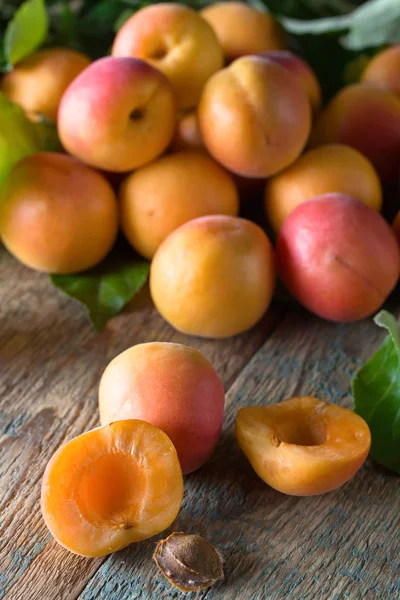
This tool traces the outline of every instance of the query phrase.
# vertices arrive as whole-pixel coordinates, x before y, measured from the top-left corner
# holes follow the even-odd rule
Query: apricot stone
[[[42,480],[41,508],[44,521],[56,541],[71,552],[88,557],[102,556],[121,549],[133,542],[141,541],[157,534],[169,527],[179,512],[183,495],[183,478],[175,448],[166,434],[152,424],[138,420],[122,420],[87,432],[69,441],[59,448],[48,463]]]
[[[269,306],[275,288],[275,269],[273,248],[267,236],[259,226],[247,220],[229,216],[215,215],[191,220],[173,232],[160,246],[153,259],[150,275],[151,294],[156,307],[163,317],[175,328],[185,333],[204,337],[221,338],[232,336],[247,330],[259,321]]]
[[[311,111],[308,99],[304,90],[287,69],[270,60],[257,56],[247,56],[237,60],[228,67],[215,74],[206,84],[198,108],[198,115],[201,133],[207,150],[224,166],[235,173],[247,177],[267,177],[285,168],[297,158],[306,143],[310,131],[311,121]]]
[[[228,63],[242,56],[273,50],[286,49],[286,41],[284,32],[278,23],[270,14],[259,11],[244,2],[232,1],[225,1],[213,4],[203,9],[200,14],[211,26],[215,32],[223,50],[225,58]]]
[[[292,165],[267,181],[265,192],[265,204],[267,216],[274,230],[278,232],[287,216],[300,204],[316,196],[332,192],[347,194],[355,197],[379,212],[382,202],[382,191],[379,178],[370,161],[352,147],[336,144],[316,147],[306,152]]]
[[[115,39],[112,50],[112,55],[118,57],[133,57],[145,60],[164,73],[171,83],[174,90],[179,108],[191,108],[197,105],[203,87],[209,77],[223,66],[223,56],[222,49],[212,28],[202,17],[189,7],[176,3],[165,2],[147,6],[138,11],[122,26]]]
[[[375,86],[380,87],[392,92],[400,97],[400,43],[398,45],[388,48],[378,53],[369,63],[363,73],[361,80]]]
[[[101,174],[72,158],[66,155],[55,153],[39,153],[23,159],[15,165],[2,187],[0,194],[0,235],[4,244],[13,255],[26,265],[34,269],[55,273],[71,273],[85,270],[97,264],[108,254],[116,239],[118,228],[118,210],[116,198],[111,186]]]
[[[397,180],[400,170],[400,99],[387,90],[374,87],[365,83],[361,83],[345,87],[331,100],[317,120],[310,139],[310,147],[332,143],[340,143],[351,146],[366,156],[373,164],[383,182],[390,183]]]
[[[69,85],[91,62],[87,56],[79,52],[66,48],[50,48],[38,51],[15,66],[13,70],[3,76],[1,82],[1,91],[12,101],[20,105],[32,120],[36,120],[42,115],[53,121],[57,120],[57,112],[62,96]]]
[[[200,352],[180,344],[155,342],[133,346],[113,359],[106,369],[101,379],[99,391],[100,420],[103,425],[117,420],[137,418],[147,421],[163,430],[171,439],[177,451],[183,473],[188,473],[201,467],[211,456],[215,448],[221,431],[224,408],[224,391],[222,383],[212,366]]]
[[[323,318],[334,321],[353,321],[367,317],[379,309],[397,283],[400,271],[400,253],[396,238],[388,223],[374,210],[352,197],[340,194],[326,194],[299,205],[286,219],[279,233],[276,249],[278,272],[292,295],[308,309]]]
[[[304,396],[289,399],[282,402],[265,406],[246,407],[239,410],[236,420],[236,437],[239,445],[260,478],[273,488],[283,493],[298,496],[310,496],[325,493],[338,488],[354,476],[361,467],[367,457],[371,442],[371,435],[367,424],[362,418],[346,408],[324,402],[312,397]]]
[[[270,51],[260,54],[262,56],[279,64],[290,71],[293,76],[305,90],[309,99],[313,113],[318,112],[321,104],[321,89],[317,78],[311,67],[302,59],[290,51],[280,50]]]
[[[199,152],[181,152],[167,155],[136,171],[125,180],[119,190],[122,228],[127,239],[137,252],[147,258],[152,258],[159,246],[170,233],[189,220],[206,215],[217,214],[237,215],[239,208],[238,193],[231,175],[206,154]]]

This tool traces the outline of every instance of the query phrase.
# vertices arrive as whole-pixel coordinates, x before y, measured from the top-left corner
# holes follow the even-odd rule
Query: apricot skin
[[[386,49],[380,52],[374,57],[371,60],[364,71],[361,80],[364,82],[369,83],[375,86],[380,87],[392,92],[400,97],[400,44]]]
[[[222,47],[226,59],[228,63],[242,56],[273,50],[277,50],[286,48],[285,34],[275,19],[269,14],[257,10],[243,2],[228,1],[226,2],[218,2],[203,9],[200,14],[213,28]]]
[[[228,67],[215,74],[206,84],[198,108],[198,116],[201,133],[206,148],[215,159],[232,172],[247,177],[262,178],[270,176],[286,167],[296,159],[306,143],[310,131],[311,121],[311,109],[305,91],[286,69],[272,61],[258,56],[246,56],[235,61]]]
[[[265,206],[268,219],[275,231],[278,232],[287,216],[300,204],[312,198],[323,194],[336,192],[350,195],[355,197],[377,211],[381,209],[382,199],[382,191],[380,181],[376,172],[372,165],[362,154],[350,147],[338,144],[332,144],[315,148],[306,152],[294,163],[286,169],[270,179],[267,183],[265,191]]]
[[[390,227],[383,217],[361,202],[349,196],[338,194],[327,194],[301,204],[287,218],[279,233],[276,249],[278,271],[283,281],[294,297],[312,312],[328,320],[347,322],[365,318],[379,309],[397,283],[400,270],[400,255],[397,241]]]
[[[103,425],[116,420],[135,418],[142,419],[155,425],[167,433],[177,450],[183,473],[189,473],[201,467],[210,457],[216,445],[221,431],[224,408],[224,389],[219,377],[211,365],[200,352],[179,344],[155,342],[136,345],[114,358],[106,369],[101,379],[99,391],[100,420]]]
[[[346,86],[334,97],[322,112],[316,122],[310,138],[310,147],[332,143],[340,143],[353,147],[367,157],[374,166],[383,182],[390,183],[397,180],[400,170],[400,99],[390,92],[364,83]]]
[[[58,107],[63,94],[69,85],[91,62],[89,58],[83,54],[67,48],[50,48],[38,51],[14,67],[13,70],[3,76],[1,82],[1,91],[12,101],[20,105],[31,119],[35,120],[41,115],[56,122]]]
[[[3,185],[0,194],[0,235],[4,244],[13,255],[26,265],[37,270],[55,273],[70,273],[83,271],[97,264],[106,256],[113,246],[118,230],[118,209],[115,195],[110,185],[104,177],[94,170],[66,155],[55,153],[39,153],[23,159],[16,164]]]
[[[174,135],[170,147],[171,150],[175,152],[185,150],[199,150],[204,149],[204,146],[199,127],[196,110],[193,110],[179,117],[177,123]]]
[[[122,228],[127,239],[139,254],[151,259],[159,246],[170,233],[189,220],[206,215],[217,214],[237,215],[239,210],[238,192],[231,175],[206,154],[198,152],[180,152],[165,156],[136,171],[125,180],[119,191]]]
[[[150,288],[153,301],[160,314],[177,330],[192,335],[214,338],[230,337],[248,329],[259,321],[269,306],[275,288],[275,269],[273,248],[264,231],[254,223],[234,217],[219,215],[213,215],[192,220],[175,230],[160,246],[153,259],[150,275]]]
[[[297,496],[309,496],[326,493],[339,487],[352,478],[361,467],[367,457],[371,442],[370,431],[365,421],[350,410],[306,396],[293,398],[279,403],[260,407],[246,407],[239,410],[236,421],[236,437],[239,445],[260,478],[276,490],[286,494]]]
[[[183,495],[183,478],[175,448],[166,434],[149,423],[137,420],[123,420],[84,433],[67,442],[57,450],[48,463],[42,481],[41,508],[44,521],[56,541],[71,552],[88,557],[104,556],[125,547],[131,543],[143,540],[159,533],[171,525],[179,512]]]

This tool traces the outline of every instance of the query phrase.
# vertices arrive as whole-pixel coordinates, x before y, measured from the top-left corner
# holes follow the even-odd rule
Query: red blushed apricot
[[[310,104],[304,90],[288,70],[270,60],[257,56],[246,56],[237,60],[211,77],[205,86],[198,108],[198,116],[200,128],[205,147],[215,159],[228,169],[236,174],[251,178],[265,178],[285,168],[298,157],[307,141],[311,124],[311,113]]]
[[[400,170],[400,99],[387,90],[378,88],[365,83],[361,83],[345,87],[331,100],[315,123],[309,142],[310,147],[333,143],[340,143],[353,147],[366,156],[374,166],[384,183],[391,183],[398,178]]]
[[[177,450],[183,472],[188,473],[201,467],[210,457],[217,443],[221,431],[224,408],[224,391],[222,383],[212,366],[200,352],[181,344],[155,342],[136,345],[114,358],[106,369],[101,379],[99,391],[99,403],[101,424],[106,424],[116,420],[136,418],[150,422],[166,432],[173,442]]]
[[[133,542],[144,540],[166,529],[174,520],[179,512],[183,495],[183,479],[176,451],[168,436],[155,426],[140,420],[123,420],[89,431],[71,440],[59,448],[47,465],[42,481],[41,508],[46,525],[57,542],[72,552],[89,557],[102,556],[121,549]]]
[[[25,265],[38,270],[56,273],[70,273],[82,271],[94,266],[106,256],[113,246],[118,230],[118,209],[115,195],[109,183],[101,174],[69,156],[57,153],[43,152],[25,158],[16,164],[3,185],[0,194],[0,236],[7,249]]]
[[[400,97],[400,43],[398,45],[388,48],[378,53],[369,63],[363,73],[361,80],[375,86],[380,87],[392,92]]]
[[[306,92],[308,97],[314,114],[318,111],[321,105],[321,88],[315,73],[307,63],[299,57],[289,51],[281,50],[276,50],[274,51],[270,51],[260,54],[260,55],[277,63],[289,70]]]
[[[286,219],[279,233],[276,249],[278,271],[284,283],[295,298],[311,311],[326,319],[336,321],[353,321],[367,317],[379,309],[397,283],[400,271],[400,253],[396,238],[388,223],[377,212],[354,198],[341,194],[326,194],[299,205]]]
[[[370,432],[367,424],[362,418],[351,411],[336,405],[327,403],[312,397],[305,396],[292,398],[279,403],[260,407],[246,407],[239,410],[236,420],[236,437],[239,445],[260,478],[273,488],[283,493],[298,496],[309,496],[326,493],[339,487],[352,478],[361,467],[367,457],[371,442]]]
[[[259,11],[244,2],[232,1],[225,1],[216,3],[203,9],[200,14],[211,26],[215,32],[223,50],[225,58],[228,63],[242,56],[278,49],[282,49],[287,47],[285,36],[284,32],[276,20],[270,14]]]

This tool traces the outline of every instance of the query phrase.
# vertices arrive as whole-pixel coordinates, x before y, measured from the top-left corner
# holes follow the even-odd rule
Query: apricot
[[[305,92],[289,71],[272,61],[258,56],[247,56],[237,60],[228,67],[213,75],[205,86],[198,108],[200,130],[207,150],[224,166],[235,173],[247,177],[261,178],[270,176],[286,167],[296,159],[304,147],[310,131],[311,117],[310,105]]]
[[[387,90],[374,87],[365,83],[351,85],[344,88],[330,101],[316,122],[310,140],[310,147],[332,143],[341,143],[355,148],[367,157],[373,164],[384,183],[391,183],[397,179],[400,169],[400,99]]]
[[[183,478],[176,451],[171,441],[165,433],[150,423],[134,419],[114,422],[79,435],[59,448],[48,463],[42,481],[41,508],[44,521],[56,541],[71,552],[88,557],[103,556],[155,535],[169,527],[178,514],[183,499]]]
[[[118,210],[116,198],[111,186],[102,175],[72,158],[63,154],[43,152],[24,158],[15,165],[2,187],[0,194],[0,236],[7,249],[24,264],[34,269],[55,273],[71,273],[85,270],[97,264],[108,254],[116,239],[118,228]]]
[[[279,233],[276,249],[278,272],[292,295],[308,309],[323,318],[334,321],[353,321],[367,317],[379,309],[397,283],[400,271],[400,253],[396,238],[388,223],[377,212],[354,198],[341,194],[326,194],[299,205],[286,219]]]
[[[58,117],[58,129],[61,142],[67,151],[86,163],[103,170],[119,172],[131,171],[153,160],[167,148],[173,136],[176,117],[176,107],[172,89],[168,81],[162,73],[145,62],[134,58],[120,58],[106,57],[93,63],[75,79],[65,92],[60,105]]]
[[[191,220],[173,232],[160,246],[153,259],[150,275],[150,288],[153,301],[160,314],[174,327],[181,332],[204,337],[221,338],[232,336],[247,330],[259,321],[269,306],[275,288],[275,269],[273,248],[267,236],[259,226],[245,219],[222,215],[214,215]]]
[[[181,152],[167,155],[136,171],[127,178],[120,188],[119,195],[121,210],[121,221],[123,232],[130,243],[138,253],[150,259],[164,239],[173,231],[186,222],[197,217],[213,214],[237,215],[239,208],[238,193],[231,175],[206,154],[198,152]]]
[[[91,62],[87,56],[79,52],[66,48],[50,48],[38,51],[15,66],[13,70],[3,76],[1,82],[1,91],[12,101],[20,105],[32,120],[36,120],[42,115],[53,121],[56,121],[58,108],[63,94],[69,85]]]
[[[211,456],[215,448],[221,431],[224,411],[224,389],[221,381],[212,366],[200,352],[180,344],[156,342],[136,345],[123,352],[111,361],[101,378],[99,390],[99,400],[100,418],[103,425],[117,420],[137,418],[147,421],[163,430],[171,439],[177,451],[183,473],[189,473],[201,467]]]
[[[204,148],[204,146],[198,122],[197,114],[196,110],[192,110],[178,117],[175,131],[170,148],[172,151],[191,150],[200,150]]]
[[[392,226],[393,230],[400,245],[400,212],[399,210],[392,224]]]
[[[271,487],[283,493],[296,496],[309,496],[326,493],[341,486],[355,475],[365,461],[370,450],[371,436],[367,423],[359,416],[348,409],[307,396],[289,398],[279,403],[266,406],[245,407],[239,410],[236,419],[236,437],[240,447],[258,476]]]
[[[147,61],[164,73],[171,83],[176,96],[179,108],[191,108],[197,105],[203,87],[209,77],[223,66],[223,55],[221,47],[213,30],[207,22],[193,10],[180,4],[166,2],[144,7],[133,15],[122,27],[116,36],[112,49],[112,55],[119,57],[125,56],[139,58]]]
[[[313,113],[317,113],[321,105],[321,90],[319,82],[312,68],[302,59],[289,51],[283,50],[277,50],[273,51],[269,51],[259,55],[277,63],[288,70],[304,89],[309,99]]]
[[[347,194],[355,197],[379,212],[382,204],[382,191],[379,178],[370,161],[352,147],[336,144],[316,147],[306,152],[294,163],[285,170],[271,178],[267,183],[265,190],[265,206],[268,219],[275,231],[278,232],[287,216],[300,204],[316,196],[332,192]]]
[[[388,48],[378,53],[369,63],[363,73],[361,79],[363,81],[388,90],[396,94],[400,97],[400,44]]]
[[[216,3],[203,9],[200,14],[213,28],[222,47],[226,61],[230,62],[242,56],[278,49],[286,49],[286,41],[284,32],[278,23],[270,14],[257,10],[244,2],[228,1]]]

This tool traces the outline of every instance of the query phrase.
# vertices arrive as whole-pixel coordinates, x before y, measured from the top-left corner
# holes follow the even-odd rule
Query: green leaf
[[[69,296],[80,302],[86,309],[93,325],[97,331],[101,331],[109,320],[120,312],[123,308],[146,283],[149,273],[149,262],[137,257],[132,250],[124,245],[123,249],[117,246],[101,264],[90,270],[80,274],[64,275],[54,274],[50,276],[52,283]]]
[[[44,0],[26,0],[15,13],[13,17],[8,24],[6,30],[4,37],[4,51],[5,57],[9,64],[13,65],[29,55],[46,40],[48,32],[48,19],[46,9],[44,4]]]
[[[377,462],[394,471],[400,473],[400,348],[399,329],[396,319],[386,311],[381,311],[374,319],[375,323],[387,330],[388,334],[378,351],[362,366],[353,379],[352,388],[355,405],[355,412],[365,419],[371,430],[372,443],[370,452],[373,459]]]

